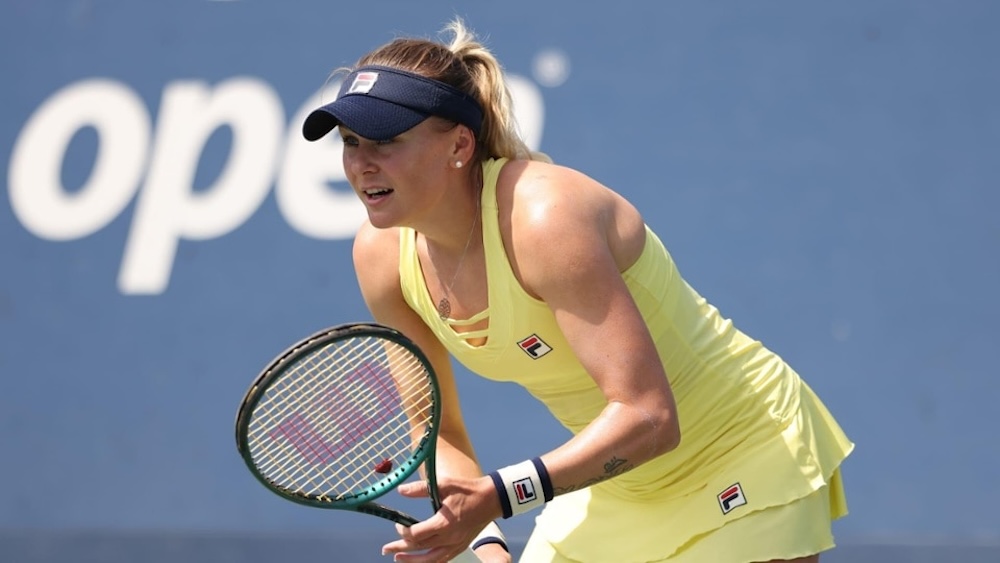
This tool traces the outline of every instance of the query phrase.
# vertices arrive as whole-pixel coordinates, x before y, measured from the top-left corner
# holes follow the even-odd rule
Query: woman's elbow
[[[675,449],[680,445],[681,439],[681,433],[680,426],[675,413],[665,418],[657,433],[656,440],[657,455],[661,455],[669,452]]]
[[[677,448],[681,440],[681,434],[679,422],[675,410],[671,408],[661,408],[654,410],[655,414],[645,413],[646,425],[645,432],[649,439],[651,458],[665,454]]]

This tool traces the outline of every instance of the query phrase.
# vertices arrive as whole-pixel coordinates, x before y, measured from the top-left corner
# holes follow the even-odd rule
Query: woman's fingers
[[[394,561],[416,563],[433,563],[441,561],[449,561],[467,548],[467,542],[461,541],[449,540],[449,535],[443,533],[449,523],[439,514],[409,527],[396,523],[396,529],[400,536],[398,540],[385,544],[382,549],[382,555],[394,555]]]
[[[413,482],[402,484],[397,487],[397,491],[404,496],[410,498],[429,497],[429,484],[425,481],[415,481]]]

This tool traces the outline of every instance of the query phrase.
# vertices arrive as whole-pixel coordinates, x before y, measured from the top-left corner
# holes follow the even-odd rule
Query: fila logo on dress
[[[747,504],[747,500],[739,483],[735,483],[717,496],[723,514],[727,514],[734,509],[740,506]]]
[[[518,342],[518,346],[530,357],[533,359],[538,359],[552,351],[552,348],[550,347],[541,339],[535,334],[534,334]]]

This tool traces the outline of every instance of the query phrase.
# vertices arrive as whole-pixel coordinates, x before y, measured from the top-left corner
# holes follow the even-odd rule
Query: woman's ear
[[[467,126],[459,124],[455,128],[457,135],[454,142],[452,159],[468,163],[472,161],[476,147],[475,137],[472,131]]]

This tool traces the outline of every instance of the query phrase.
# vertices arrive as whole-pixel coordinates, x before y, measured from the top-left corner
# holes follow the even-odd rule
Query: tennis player
[[[382,547],[398,561],[446,561],[472,544],[482,561],[510,561],[496,520],[535,511],[536,525],[520,560],[527,562],[818,562],[820,553],[835,546],[830,523],[847,512],[839,468],[853,446],[826,408],[795,371],[776,354],[742,332],[684,281],[667,250],[636,208],[618,194],[580,172],[553,164],[545,155],[531,153],[518,136],[500,64],[459,19],[449,23],[450,41],[398,38],[364,56],[346,76],[338,98],[309,115],[302,128],[306,139],[316,140],[339,127],[346,176],[367,209],[368,220],[355,238],[354,263],[363,296],[375,320],[403,331],[425,351],[441,379],[444,409],[437,456],[444,508]],[[574,436],[555,450],[485,473],[478,463],[463,422],[449,354],[483,378],[520,383]],[[426,484],[417,482],[399,488],[407,497],[427,496]]]

